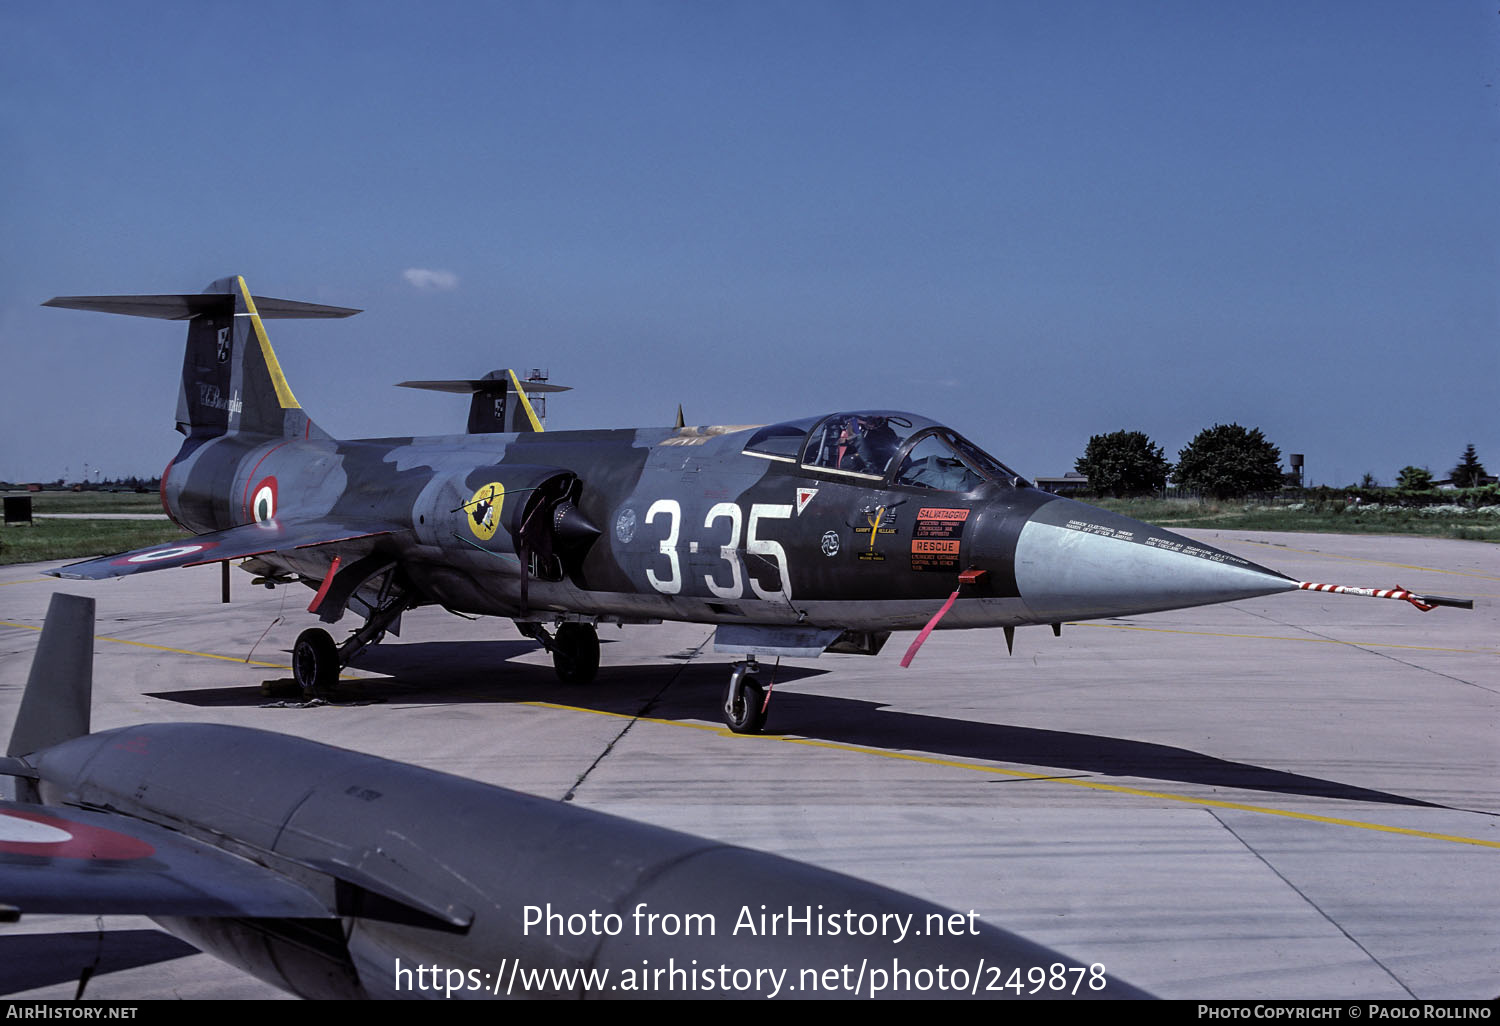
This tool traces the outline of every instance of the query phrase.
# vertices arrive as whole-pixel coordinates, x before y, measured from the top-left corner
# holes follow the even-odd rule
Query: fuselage
[[[829,446],[814,455],[814,442],[832,417],[789,425],[808,439],[779,447],[772,428],[675,428],[365,439],[259,439],[243,434],[188,441],[165,475],[163,502],[177,523],[199,534],[254,523],[325,521],[375,536],[337,547],[344,564],[364,550],[389,555],[421,600],[465,613],[536,619],[560,616],[626,621],[665,619],[713,623],[793,624],[876,632],[919,628],[956,589],[961,594],[942,627],[1014,626],[1135,613],[1242,598],[1296,587],[1279,574],[1159,528],[1038,490],[936,424],[901,414],[911,431],[879,470]],[[542,539],[557,552],[551,575],[524,548],[556,510],[533,496],[564,495],[587,532],[569,541]],[[262,559],[313,584],[327,577],[334,552],[328,546],[275,551]]]

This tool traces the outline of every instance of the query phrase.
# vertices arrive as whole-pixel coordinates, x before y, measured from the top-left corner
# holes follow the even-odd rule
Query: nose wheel
[[[734,664],[723,702],[724,723],[736,734],[758,734],[762,732],[766,720],[768,700],[767,693],[754,674],[760,669],[753,657]]]

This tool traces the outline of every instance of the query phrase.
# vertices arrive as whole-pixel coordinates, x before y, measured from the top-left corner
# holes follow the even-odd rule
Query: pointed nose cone
[[[1033,614],[1045,620],[1102,618],[1225,602],[1297,589],[1297,583],[1281,574],[1215,548],[1137,520],[1066,499],[1057,499],[1041,506],[1022,528],[1016,543],[1015,575],[1022,599]]]

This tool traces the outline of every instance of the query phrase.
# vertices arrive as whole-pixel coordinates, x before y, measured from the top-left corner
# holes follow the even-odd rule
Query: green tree
[[[1432,474],[1424,468],[1408,465],[1400,471],[1396,487],[1404,491],[1422,491],[1429,490],[1432,486]]]
[[[1279,448],[1269,442],[1258,428],[1247,429],[1237,424],[1217,425],[1202,431],[1180,452],[1174,478],[1183,486],[1220,499],[1239,498],[1251,493],[1278,490],[1282,483]]]
[[[1087,476],[1092,490],[1097,494],[1124,497],[1154,493],[1163,489],[1170,466],[1165,457],[1164,450],[1142,432],[1121,430],[1107,435],[1095,435],[1090,438],[1084,455],[1075,462],[1075,470]]]
[[[1480,486],[1487,475],[1486,470],[1478,459],[1474,445],[1469,443],[1458,464],[1449,474],[1453,485],[1460,488],[1471,488]]]

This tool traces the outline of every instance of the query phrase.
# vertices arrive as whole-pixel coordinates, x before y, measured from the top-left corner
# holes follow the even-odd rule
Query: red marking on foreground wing
[[[54,816],[15,809],[0,809],[0,852],[43,857],[117,861],[143,858],[155,855],[155,847],[131,836],[106,829],[87,825]],[[23,824],[7,824],[5,820],[18,820],[38,826],[29,828]],[[27,836],[36,836],[37,840],[27,840]],[[59,832],[67,837],[58,837]]]

